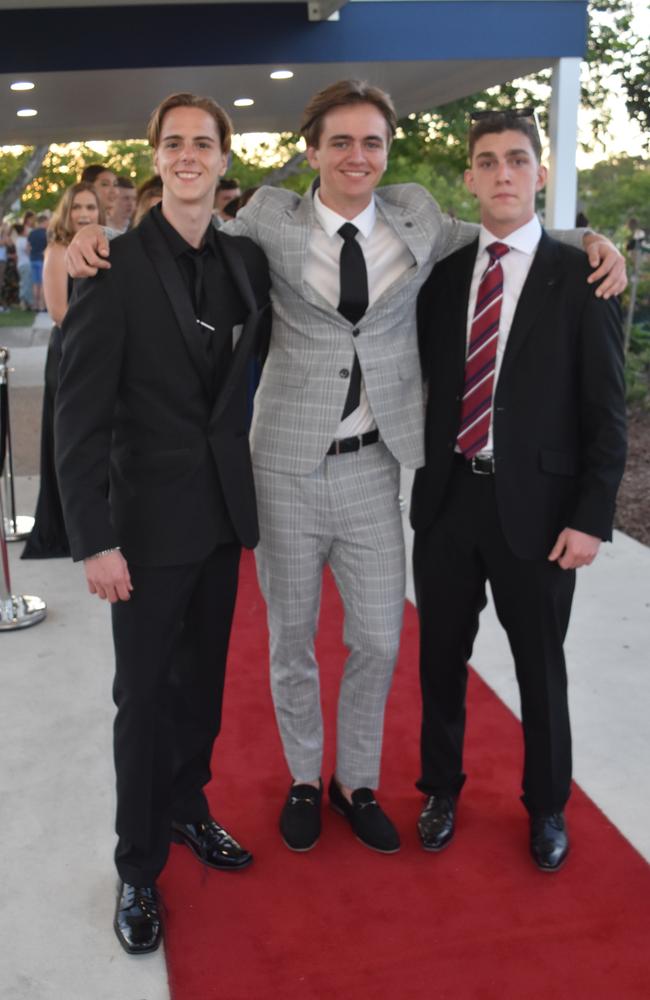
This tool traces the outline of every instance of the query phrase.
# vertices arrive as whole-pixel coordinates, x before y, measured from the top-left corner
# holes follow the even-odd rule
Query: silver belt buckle
[[[494,474],[494,456],[486,456],[474,455],[471,460],[471,469],[474,474],[483,475],[490,475]],[[488,468],[480,467],[481,463]]]

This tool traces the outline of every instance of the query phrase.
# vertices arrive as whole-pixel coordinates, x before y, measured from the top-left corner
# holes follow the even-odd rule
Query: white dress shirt
[[[324,205],[317,190],[314,196],[314,206],[317,222],[311,231],[303,278],[337,310],[340,299],[340,254],[343,241],[337,230],[345,223],[350,221],[359,231],[356,238],[363,251],[368,279],[369,307],[416,261],[400,237],[377,215],[373,196],[367,207],[354,219],[348,220]],[[375,427],[375,422],[367,397],[362,378],[359,407],[340,423],[334,439],[340,439],[365,433]],[[357,325],[361,328],[363,337],[363,318]]]
[[[492,410],[487,443],[481,451],[481,455],[491,455],[493,451],[493,416],[494,398],[500,370],[512,322],[520,295],[529,272],[542,232],[541,224],[535,214],[530,221],[504,238],[498,239],[482,225],[480,229],[478,251],[470,288],[467,321],[467,346],[469,346],[472,323],[478,290],[481,278],[488,265],[490,259],[486,247],[494,242],[499,242],[508,246],[511,250],[500,259],[503,275],[503,291],[495,370]]]

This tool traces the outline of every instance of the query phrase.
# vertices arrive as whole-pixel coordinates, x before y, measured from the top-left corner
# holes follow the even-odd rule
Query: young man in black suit
[[[596,297],[586,278],[589,268],[585,255],[546,236],[534,214],[535,193],[544,186],[546,171],[540,164],[540,144],[533,118],[515,111],[485,114],[470,129],[470,167],[464,175],[468,188],[479,200],[482,224],[479,239],[437,265],[419,298],[419,328],[424,376],[428,383],[425,467],[416,473],[412,504],[415,585],[421,624],[421,682],[423,705],[420,790],[428,797],[417,825],[424,848],[435,852],[445,847],[453,836],[457,800],[465,779],[462,768],[467,668],[489,579],[499,620],[508,634],[520,690],[525,754],[522,800],[530,816],[530,848],[535,863],[544,871],[558,870],[570,849],[563,813],[571,783],[571,742],[563,643],[568,625],[577,568],[592,563],[602,541],[611,539],[615,499],[625,460],[625,417],[622,340],[617,303]]]
[[[113,241],[110,270],[79,286],[63,325],[63,354],[56,420],[57,460],[65,517],[74,559],[83,560],[89,590],[111,603],[116,662],[114,751],[117,776],[116,863],[121,882],[114,926],[121,945],[131,954],[155,950],[161,939],[161,925],[155,882],[166,861],[171,838],[185,844],[206,866],[230,870],[245,867],[253,858],[211,816],[203,788],[209,780],[212,747],[219,730],[227,651],[236,592],[241,545],[253,548],[259,537],[247,432],[247,364],[265,325],[269,278],[264,254],[247,238],[222,238],[211,224],[214,190],[225,167],[232,129],[227,114],[211,99],[176,93],[154,111],[148,129],[156,167],[163,180],[163,199],[133,231]]]

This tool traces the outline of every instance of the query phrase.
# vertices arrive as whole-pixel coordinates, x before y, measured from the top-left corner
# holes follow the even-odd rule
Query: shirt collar
[[[164,236],[174,258],[178,258],[183,254],[194,255],[200,252],[189,244],[184,238],[169,222],[164,216],[160,205],[155,205],[151,211],[152,216]],[[216,233],[211,221],[207,227],[202,242],[201,249],[207,248],[216,255]]]
[[[496,238],[485,226],[481,225],[479,239],[479,254],[485,251],[486,247],[493,242],[502,242],[510,248],[531,256],[535,251],[541,237],[542,228],[536,213],[529,221],[503,239]]]
[[[370,236],[376,220],[376,211],[374,195],[366,208],[353,219],[348,220],[323,204],[318,189],[314,193],[313,203],[316,215],[321,225],[328,237],[335,235],[344,223],[349,222],[356,226],[362,235],[366,239]]]

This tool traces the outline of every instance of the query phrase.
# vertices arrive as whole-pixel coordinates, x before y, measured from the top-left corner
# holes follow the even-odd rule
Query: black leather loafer
[[[362,787],[353,791],[351,805],[343,794],[337,781],[333,775],[328,790],[330,805],[336,812],[346,817],[358,839],[365,845],[381,853],[396,853],[400,848],[400,838],[395,826],[378,804],[371,789]]]
[[[456,803],[454,798],[449,795],[430,795],[418,819],[417,828],[423,848],[428,851],[437,852],[443,850],[453,838],[455,830],[455,815]]]
[[[566,860],[569,850],[569,841],[564,818],[562,813],[532,815],[530,822],[530,849],[534,862],[541,871],[552,872],[559,870]]]
[[[313,848],[319,839],[321,831],[321,816],[322,782],[319,778],[319,784],[318,788],[308,784],[292,784],[280,816],[279,826],[282,838],[286,846],[291,850],[299,852],[304,852]]]
[[[254,856],[242,847],[231,835],[214,820],[211,818],[202,822],[181,824],[177,822],[172,822],[172,838],[175,843],[183,844],[189,848],[199,861],[209,867],[220,870],[233,871],[242,869],[252,862]]]
[[[114,929],[119,942],[126,952],[133,955],[153,952],[158,948],[162,937],[162,927],[157,893],[154,887],[137,887],[121,881],[119,889],[114,921]]]

